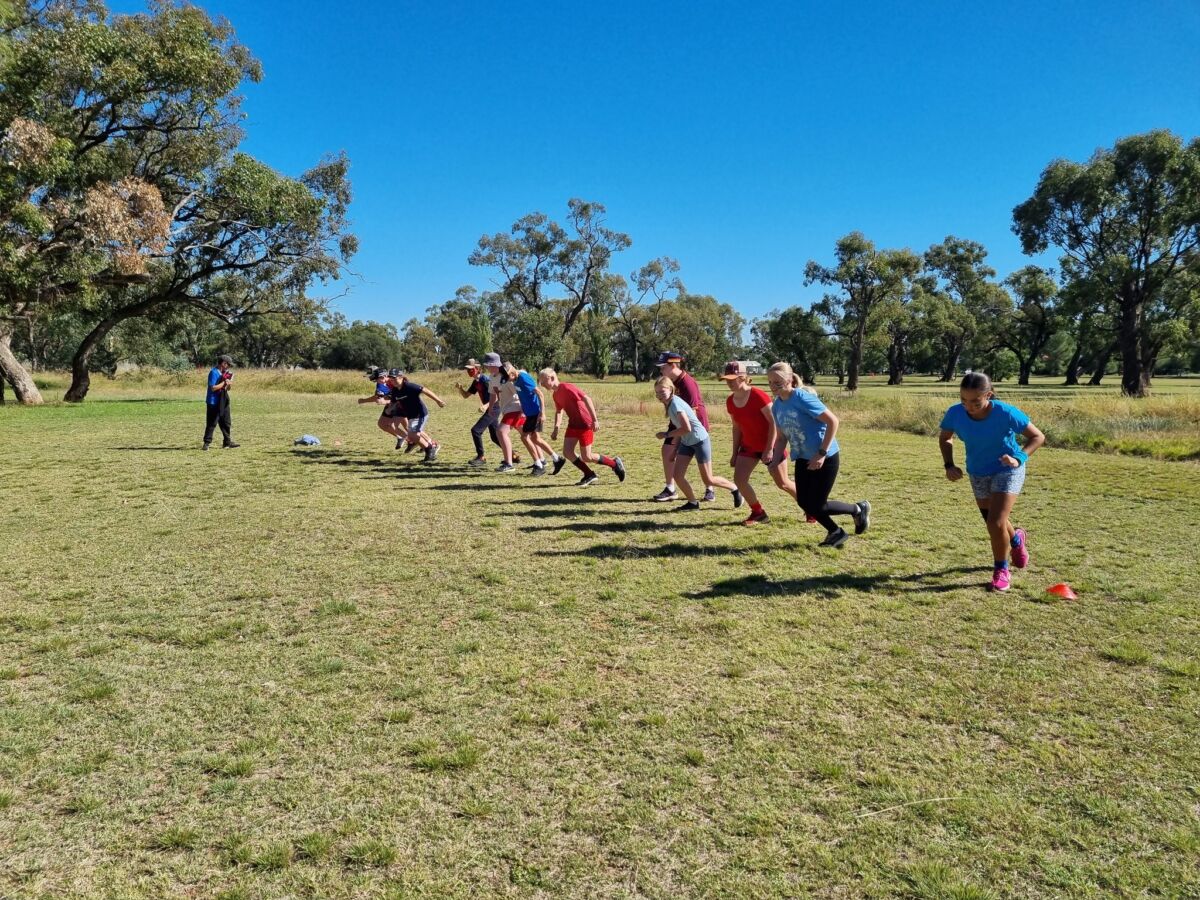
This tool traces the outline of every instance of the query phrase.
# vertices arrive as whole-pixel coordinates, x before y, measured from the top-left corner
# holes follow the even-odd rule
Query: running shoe
[[[553,464],[552,474],[556,475],[559,474],[566,462],[566,458],[560,455],[556,459]]]
[[[206,442],[206,443],[203,444],[202,449],[204,451],[208,451],[210,448],[210,444]]]
[[[740,491],[735,488],[732,492],[733,509],[740,508],[744,502]]]
[[[240,444],[232,441],[224,442],[221,448],[226,449],[232,449],[240,447]]]
[[[850,535],[844,529],[839,527],[837,530],[828,533],[825,538],[820,542],[819,546],[835,548],[839,548],[845,544],[848,540]]]
[[[762,510],[757,512],[751,512],[750,516],[742,523],[748,527],[757,524],[765,524],[769,522],[769,517],[765,510]]]
[[[588,475],[584,475],[575,485],[579,487],[584,487],[592,485],[598,482],[598,476],[594,473]]]
[[[395,449],[400,450],[404,449],[406,442],[405,438],[397,438]]]
[[[702,502],[710,502],[715,501],[715,492],[712,488],[708,488],[702,498]]]
[[[515,465],[507,463],[502,463],[494,470],[497,472],[506,473],[510,473],[515,471],[516,469]]]
[[[623,483],[626,477],[626,470],[623,462],[620,457],[615,457],[613,469],[618,478],[619,482]]]
[[[542,476],[546,474],[546,470],[544,465],[540,466],[533,466],[530,475],[534,477]]]
[[[868,500],[858,501],[858,512],[853,516],[855,525],[854,533],[859,536],[869,530],[870,520],[871,505]]]
[[[481,468],[487,465],[486,459],[482,458],[476,458],[469,461],[468,465],[475,468]]]
[[[1026,532],[1022,529],[1018,528],[1015,532],[1015,538],[1017,543],[1012,549],[1012,559],[1013,565],[1017,568],[1022,569],[1026,568],[1030,561],[1030,555],[1028,549],[1028,540]]]
[[[424,461],[428,463],[436,460],[440,446],[439,444],[434,444],[425,450],[425,459]]]
[[[404,450],[405,454],[411,453],[419,444],[416,442],[408,442]]]
[[[676,489],[672,487],[673,488],[665,488],[658,494],[651,498],[656,502],[667,502],[675,499],[677,494]]]
[[[674,511],[692,511],[700,509],[700,503],[694,500],[687,502],[681,506],[677,507]]]
[[[1002,592],[1008,591],[1011,585],[1011,576],[1008,567],[995,568],[990,587],[993,591]]]
[[[818,520],[814,517],[806,514],[805,517],[806,524],[816,524]]]

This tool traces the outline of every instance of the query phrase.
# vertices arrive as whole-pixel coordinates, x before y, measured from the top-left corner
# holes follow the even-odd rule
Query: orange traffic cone
[[[1077,596],[1069,584],[1065,583],[1056,583],[1047,589],[1047,593],[1053,594],[1068,600],[1076,600]]]

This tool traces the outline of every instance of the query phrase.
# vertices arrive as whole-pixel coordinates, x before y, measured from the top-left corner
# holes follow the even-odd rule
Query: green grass
[[[0,896],[206,896],[944,897],[1196,895],[1200,753],[1200,622],[1194,597],[1195,535],[1200,527],[1200,466],[1137,456],[1049,449],[1035,457],[1017,518],[1030,531],[1034,562],[1005,597],[984,592],[990,553],[966,486],[946,483],[932,440],[887,410],[897,396],[872,383],[855,399],[826,395],[846,421],[840,498],[873,500],[873,531],[833,553],[760,473],[756,482],[772,523],[747,530],[724,498],[687,519],[646,499],[662,486],[654,432],[661,418],[644,385],[598,384],[601,452],[622,454],[632,474],[579,493],[568,476],[535,479],[469,471],[471,410],[439,375],[430,382],[449,402],[430,422],[444,449],[433,468],[395,452],[349,395],[366,381],[314,372],[326,385],[246,372],[233,411],[240,451],[197,451],[203,412],[194,382],[100,380],[84,406],[0,411]],[[1124,430],[1143,414],[1107,392],[1058,392],[1041,383],[1016,402],[1095,428],[1108,408]],[[1151,435],[1189,442],[1191,389],[1163,398]],[[919,382],[905,388],[914,420],[947,403],[946,388]],[[1076,603],[1044,593],[1059,580],[1074,585]],[[323,447],[293,450],[293,437],[318,433]],[[716,414],[716,441],[727,447],[729,426]],[[305,383],[307,395],[275,389]]]

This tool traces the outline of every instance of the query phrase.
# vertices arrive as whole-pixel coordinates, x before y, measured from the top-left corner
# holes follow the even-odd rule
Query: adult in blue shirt
[[[239,446],[231,437],[231,423],[229,393],[233,377],[231,356],[222,355],[209,373],[206,400],[206,424],[202,450],[209,450],[215,428],[219,426],[223,436],[223,448],[235,448]]]

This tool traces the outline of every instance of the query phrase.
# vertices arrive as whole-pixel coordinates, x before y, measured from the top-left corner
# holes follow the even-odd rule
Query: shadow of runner
[[[538,551],[537,555],[551,557],[573,556],[590,557],[599,559],[674,558],[692,558],[716,556],[731,556],[761,552],[761,548],[756,546],[739,547],[719,546],[698,546],[676,542],[671,542],[658,545],[645,546],[614,544],[598,544],[578,550],[560,549],[551,549]],[[772,545],[776,549],[794,549],[793,545]]]
[[[777,595],[812,594],[833,598],[847,590],[865,592],[885,590],[895,593],[941,593],[980,587],[986,579],[981,577],[965,580],[945,581],[947,576],[970,573],[982,577],[991,573],[989,567],[967,566],[900,576],[884,574],[835,574],[783,580],[773,580],[763,575],[748,575],[715,582],[706,590],[685,592],[684,596],[699,600],[738,595],[760,596]]]
[[[705,529],[720,528],[728,524],[744,527],[740,520],[731,522],[696,521],[692,520],[678,521],[668,521],[664,519],[627,519],[601,522],[587,522],[585,528],[594,530],[617,533],[685,529]],[[508,513],[504,515],[518,516],[522,515],[538,518],[547,518],[553,515],[569,516],[572,512],[562,511],[543,511],[539,510],[526,513]],[[528,532],[561,531],[564,526],[542,525],[529,525],[521,529]],[[592,511],[580,511],[584,516],[595,515]]]

